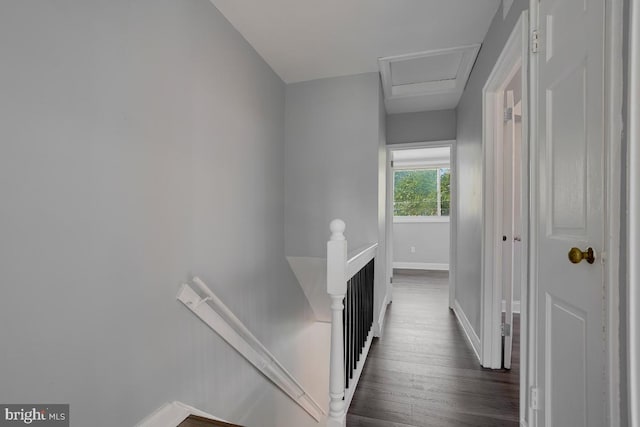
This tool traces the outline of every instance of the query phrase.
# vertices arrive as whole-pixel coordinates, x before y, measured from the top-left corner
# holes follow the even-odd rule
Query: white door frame
[[[485,367],[499,370],[502,366],[501,315],[502,311],[502,241],[499,237],[502,229],[502,193],[496,190],[502,188],[502,136],[500,130],[503,125],[503,100],[504,88],[518,69],[522,69],[522,157],[520,161],[522,173],[521,198],[523,204],[528,204],[529,197],[528,186],[528,99],[527,95],[528,55],[528,12],[524,11],[515,26],[483,89],[483,219],[482,242],[482,280],[481,329],[480,333],[481,347],[481,363]],[[521,360],[526,356],[527,286],[528,233],[527,227],[523,226],[522,234],[521,269],[521,336]],[[522,206],[521,224],[528,225],[528,206]]]
[[[623,98],[622,58],[623,0],[605,0],[605,68],[604,119],[606,144],[605,155],[605,208],[605,252],[601,255],[605,259],[604,290],[607,301],[606,335],[607,343],[607,402],[609,427],[620,427],[620,401],[619,298],[620,194],[621,182],[620,172],[622,164],[621,151],[622,128],[621,117]],[[640,0],[630,0],[637,6],[630,22],[636,22],[635,35],[630,37],[630,56],[629,141],[627,187],[629,192],[628,229],[629,242],[640,242],[640,186],[638,186],[640,153],[637,146],[640,141],[640,125],[637,118],[640,113],[640,45],[637,41],[640,34]],[[538,326],[536,316],[537,309],[536,296],[538,291],[536,269],[538,260],[536,249],[537,218],[535,206],[530,206],[529,216],[530,220],[528,317],[529,323],[527,344],[529,349],[527,353],[528,366],[521,366],[521,373],[526,371],[531,380],[525,393],[528,410],[528,426],[535,427],[545,422],[536,418],[537,411],[530,405],[529,390],[536,388],[536,339]],[[538,191],[536,171],[538,167],[537,148],[537,107],[538,55],[529,55],[529,112],[530,198]],[[629,398],[630,413],[635,408],[637,418],[631,423],[632,427],[640,427],[640,378],[636,378],[636,391],[632,393],[632,372],[630,369]],[[539,0],[529,0],[530,20],[530,35],[537,29]],[[637,269],[630,260],[637,259],[640,254],[636,245],[636,253],[628,248],[628,273],[631,281],[631,269]],[[635,356],[636,372],[640,372],[640,340],[639,336]],[[639,316],[633,320],[629,317],[629,333],[635,327],[638,336],[637,324],[640,320]],[[634,191],[636,195],[635,211],[631,198]],[[632,145],[634,121],[636,147]],[[636,292],[640,284],[636,275]],[[629,297],[629,314],[633,303]],[[636,310],[640,309],[640,301],[636,301]],[[634,36],[636,41],[634,50],[632,46]],[[635,178],[630,174],[635,168]],[[521,404],[523,394],[521,379]],[[633,350],[629,344],[629,356]],[[637,83],[634,90],[632,79]],[[640,291],[635,299],[640,300]],[[634,53],[636,62],[634,67],[633,61]],[[639,151],[632,154],[634,148]]]
[[[420,142],[396,144],[387,144],[387,160],[386,171],[387,183],[386,192],[387,196],[386,205],[386,209],[387,253],[387,264],[391,277],[393,269],[393,241],[392,237],[393,221],[393,178],[390,152],[394,151],[412,149],[425,148],[450,147],[450,172],[451,176],[450,185],[450,213],[449,217],[450,237],[449,260],[449,307],[453,309],[455,299],[456,277],[457,213],[457,182],[456,159],[456,140],[445,140],[440,141]],[[392,286],[389,286],[388,297],[390,303],[392,299]]]
[[[628,237],[627,254],[627,266],[628,280],[627,284],[628,300],[628,336],[628,395],[630,422],[630,427],[640,427],[640,266],[636,263],[640,256],[640,0],[631,0],[630,11],[629,56],[628,127],[627,185],[628,195],[627,232]]]
[[[622,167],[621,149],[622,141],[623,69],[623,0],[607,0],[605,4],[605,47],[604,58],[605,72],[604,76],[605,82],[604,102],[606,150],[605,187],[605,249],[607,258],[604,265],[605,284],[607,303],[607,372],[608,400],[607,404],[609,425],[613,427],[620,427],[620,341],[619,337],[620,317],[620,276],[619,271],[621,216],[621,180],[620,171]]]

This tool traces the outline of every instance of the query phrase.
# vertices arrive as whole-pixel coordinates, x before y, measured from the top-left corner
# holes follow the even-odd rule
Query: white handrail
[[[347,281],[351,278],[359,271],[370,261],[375,257],[376,251],[379,243],[374,243],[365,246],[356,250],[349,254],[347,262],[348,266],[347,277]]]
[[[221,301],[201,279],[194,277],[192,282],[205,294],[204,299],[187,284],[183,284],[180,289],[177,298],[235,349],[316,420],[320,421],[325,413],[324,409],[309,395],[303,387],[282,365],[271,353],[246,327],[225,304]]]

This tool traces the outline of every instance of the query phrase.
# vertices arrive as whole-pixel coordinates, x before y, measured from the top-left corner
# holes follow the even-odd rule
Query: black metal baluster
[[[351,287],[351,292],[352,300],[351,304],[352,316],[352,331],[351,344],[351,348],[353,347],[353,343],[356,336],[357,330],[356,332],[355,326],[357,318],[357,312],[355,304],[357,297],[357,291],[353,285]],[[353,351],[351,351],[351,362],[350,377],[350,381],[353,377],[353,372],[356,365],[356,361],[354,357]]]
[[[371,277],[370,292],[371,297],[370,314],[370,324],[372,327],[374,320],[374,299],[375,273],[375,264],[372,260],[371,270],[371,274],[372,278]]]
[[[357,304],[356,306],[357,298],[357,275],[352,278],[352,285],[351,283],[353,300],[352,303],[353,314],[352,329],[353,333],[352,338],[350,345],[350,352],[352,360],[352,364],[350,372],[350,376],[352,377],[355,366],[354,349],[354,343],[357,339]]]
[[[354,343],[354,355],[356,362],[359,361],[359,349],[361,330],[360,324],[361,320],[361,309],[360,305],[361,293],[361,287],[362,283],[361,270],[357,274],[357,287],[356,310],[358,313],[356,325],[357,334],[356,339]]]
[[[343,363],[345,375],[345,388],[347,383],[347,379],[348,357],[347,347],[348,343],[348,288],[343,301],[343,359]]]
[[[352,359],[350,348],[350,343],[352,340],[353,333],[352,332],[352,316],[353,318],[352,301],[353,297],[352,292],[352,288],[348,282],[347,295],[348,293],[348,322],[347,320],[348,328],[348,335],[347,346],[348,362],[346,372],[346,378],[345,387],[348,388],[349,386],[349,381],[351,377]]]
[[[360,360],[374,321],[374,287],[375,269],[373,259],[347,281],[347,290],[344,301],[343,318],[344,350],[345,388],[349,388],[355,371]]]
[[[365,286],[364,293],[365,295],[363,313],[363,329],[364,333],[363,348],[368,336],[369,328],[368,329],[369,324],[368,319],[369,321],[369,284],[370,280],[369,267],[369,262],[365,267],[364,271],[365,279]]]
[[[360,314],[359,331],[358,354],[358,359],[359,361],[361,356],[365,338],[364,333],[364,326],[365,322],[364,313],[364,300],[366,285],[366,269],[362,268],[360,276],[361,278],[360,289],[359,308]]]

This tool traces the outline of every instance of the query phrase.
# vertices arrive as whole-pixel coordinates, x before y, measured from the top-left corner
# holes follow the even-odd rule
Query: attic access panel
[[[461,94],[464,88],[479,50],[480,44],[473,45],[380,58],[379,63],[382,79],[384,93],[387,100],[406,97],[448,93],[455,94]]]

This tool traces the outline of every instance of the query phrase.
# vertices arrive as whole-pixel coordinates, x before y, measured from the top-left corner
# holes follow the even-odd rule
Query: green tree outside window
[[[445,168],[431,169],[407,170],[395,171],[394,178],[394,216],[448,216],[450,209],[450,168]]]

